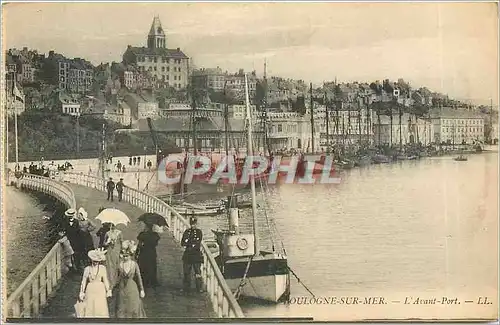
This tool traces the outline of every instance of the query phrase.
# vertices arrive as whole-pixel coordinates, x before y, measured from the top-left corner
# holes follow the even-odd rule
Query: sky
[[[235,71],[242,68],[248,71],[255,70],[261,76],[267,60],[267,74],[306,80],[317,84],[337,78],[339,82],[406,79],[414,87],[426,86],[432,90],[444,93],[459,99],[471,99],[474,103],[489,104],[490,98],[498,106],[498,8],[496,3],[297,3],[253,3],[12,3],[3,6],[4,49],[28,47],[46,53],[52,49],[68,57],[83,57],[96,64],[103,62],[120,61],[127,45],[144,46],[154,15],[159,16],[167,37],[167,47],[182,49],[198,67],[220,67],[224,70]]]

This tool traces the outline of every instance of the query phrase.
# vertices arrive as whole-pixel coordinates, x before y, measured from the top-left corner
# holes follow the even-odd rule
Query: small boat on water
[[[356,166],[360,167],[370,165],[372,161],[371,160],[370,156],[363,156],[356,160],[355,165]]]
[[[225,207],[224,206],[220,206],[213,208],[208,208],[200,205],[196,205],[187,203],[183,203],[182,205],[174,205],[173,207],[179,214],[184,215],[207,216],[213,216],[218,215],[226,211]]]
[[[407,159],[410,160],[415,160],[419,158],[418,156],[412,155],[410,156],[408,156]]]
[[[379,154],[376,155],[372,157],[372,162],[375,164],[389,163],[390,161],[390,160],[387,156]]]
[[[456,161],[468,161],[468,158],[467,157],[463,155],[459,155],[459,156],[453,159]]]

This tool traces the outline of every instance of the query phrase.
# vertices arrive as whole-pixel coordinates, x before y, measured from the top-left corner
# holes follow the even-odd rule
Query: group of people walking
[[[65,213],[64,231],[60,233],[63,246],[63,257],[70,259],[66,265],[74,271],[83,274],[77,301],[75,305],[75,310],[77,318],[110,318],[110,312],[107,298],[116,297],[115,312],[115,318],[142,318],[146,317],[142,298],[146,296],[145,289],[159,287],[157,275],[157,255],[156,248],[160,239],[159,232],[155,224],[144,221],[145,229],[137,235],[137,241],[131,240],[124,240],[122,232],[112,223],[106,222],[94,233],[97,228],[94,222],[90,220],[84,208],[78,210],[68,209]],[[183,290],[188,293],[191,289],[191,276],[194,271],[196,291],[202,292],[201,266],[203,259],[200,247],[203,237],[202,231],[197,228],[197,218],[193,216],[189,219],[191,227],[184,232],[180,243],[185,249],[183,256]],[[105,209],[101,208],[99,213]]]
[[[65,212],[66,220],[64,230],[61,235],[67,237],[67,243],[63,242],[63,254],[65,258],[69,250],[70,261],[68,266],[76,272],[83,274],[77,302],[75,306],[76,316],[80,318],[108,318],[110,315],[107,298],[115,296],[116,300],[115,317],[120,318],[142,318],[146,317],[142,301],[145,296],[145,289],[158,286],[157,273],[157,260],[156,247],[160,239],[152,224],[146,224],[145,230],[138,234],[137,241],[123,239],[122,232],[111,223],[103,223],[101,228],[95,234],[91,233],[97,228],[89,219],[84,209],[80,208],[77,213],[76,209],[70,209]]]

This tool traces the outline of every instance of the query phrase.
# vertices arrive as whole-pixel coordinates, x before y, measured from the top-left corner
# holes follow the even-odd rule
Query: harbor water
[[[5,259],[7,282],[7,296],[15,290],[43,258],[50,249],[52,243],[48,235],[50,226],[47,218],[53,214],[48,208],[36,198],[11,186],[5,188],[5,217],[3,224],[4,229],[2,234],[5,245],[6,252]]]
[[[310,303],[293,303],[311,296],[303,286],[292,278],[291,304],[267,305],[246,302],[242,307],[249,317],[307,317],[314,315],[316,320],[372,319],[422,317],[460,317],[461,313],[465,315],[474,315],[470,308],[481,308],[476,305],[460,309],[428,306],[401,305],[406,297],[439,298],[443,296],[474,300],[481,296],[489,296],[497,305],[498,268],[498,152],[468,155],[468,162],[457,162],[451,157],[439,157],[369,166],[340,172],[341,184],[315,185],[281,184],[270,188],[267,197],[267,212],[277,227],[287,251],[290,266],[316,297],[383,297],[388,303],[380,306]],[[221,217],[207,217],[200,222],[207,236],[209,229],[221,226]],[[90,164],[97,169],[97,160],[74,163],[76,171],[87,172]],[[137,176],[132,173],[112,173],[113,177],[126,176],[125,182],[133,183]],[[141,191],[153,173],[140,172]]]

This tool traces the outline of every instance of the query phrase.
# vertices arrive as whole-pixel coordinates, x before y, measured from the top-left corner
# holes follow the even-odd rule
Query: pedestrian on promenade
[[[118,270],[117,288],[116,295],[116,318],[145,318],[146,314],[141,299],[145,297],[144,287],[141,277],[141,272],[139,266],[133,258],[135,255],[137,248],[137,244],[131,240],[125,240],[122,245],[121,255],[121,259]]]
[[[112,179],[112,177],[110,177],[109,180],[106,185],[107,191],[108,196],[107,197],[108,202],[109,200],[113,201],[113,192],[115,188],[115,184]]]
[[[181,244],[185,249],[182,259],[183,258],[184,292],[189,292],[191,288],[191,270],[193,270],[195,275],[195,284],[198,292],[203,292],[202,286],[201,269],[201,265],[203,262],[203,257],[200,249],[203,236],[201,230],[197,228],[197,219],[195,216],[191,216],[190,221],[191,228],[185,230],[182,237]]]
[[[133,157],[133,164],[135,167],[137,160],[137,158],[135,157]]]
[[[97,228],[88,218],[88,214],[83,207],[80,207],[78,211],[78,215],[80,230],[81,235],[84,248],[85,256],[86,256],[88,252],[94,249],[94,240],[92,232]]]
[[[123,178],[120,178],[119,182],[116,183],[116,188],[118,195],[118,201],[122,201],[122,197],[124,186],[125,186],[123,182]]]
[[[58,232],[59,238],[58,242],[61,244],[62,248],[62,272],[65,273],[72,269],[73,268],[73,264],[72,262],[74,251],[64,231],[60,231]]]
[[[152,162],[149,160],[148,159],[147,166],[150,172],[152,166]]]
[[[132,158],[133,157],[129,156],[129,166],[132,166]]]
[[[158,233],[153,231],[153,224],[145,224],[145,230],[140,233],[137,238],[138,240],[138,259],[139,267],[141,271],[142,280],[145,287],[155,287],[158,285],[157,276],[157,256],[156,247],[159,241],[160,237]]]
[[[79,272],[84,267],[83,263],[86,258],[84,254],[86,253],[84,249],[79,223],[76,218],[76,210],[71,208],[66,211],[65,215],[68,219],[64,221],[63,226],[66,235],[74,251],[73,258],[74,259],[73,264],[75,271]]]
[[[118,275],[118,270],[120,259],[120,254],[122,246],[122,235],[121,231],[117,229],[115,225],[110,224],[110,230],[106,233],[104,245],[107,251],[106,254],[106,265],[108,277],[111,288],[115,287]]]
[[[107,298],[112,296],[112,291],[108,281],[106,268],[101,264],[105,259],[105,251],[99,250],[91,250],[88,254],[89,259],[92,261],[91,265],[86,267],[83,274],[79,296],[79,301],[83,303],[75,305],[77,313],[77,317],[82,318],[109,318],[109,312]]]
[[[110,230],[111,224],[109,223],[103,223],[101,227],[96,233],[97,236],[99,241],[98,242],[98,248],[102,248],[106,245],[104,245],[106,239],[106,235],[109,230]]]
[[[141,158],[139,155],[137,158],[137,165],[141,166],[140,165],[140,162]]]
[[[120,161],[118,160],[117,164],[116,165],[118,173],[119,171],[120,173],[121,169],[122,165]]]

